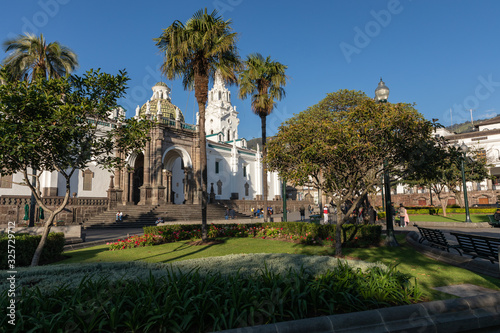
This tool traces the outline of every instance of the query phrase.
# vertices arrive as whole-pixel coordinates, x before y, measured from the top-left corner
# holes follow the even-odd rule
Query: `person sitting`
[[[498,221],[500,221],[500,207],[499,210],[498,208],[494,214],[494,219]]]
[[[160,224],[158,223],[162,223],[165,221],[160,217],[159,216],[155,222],[156,225]]]

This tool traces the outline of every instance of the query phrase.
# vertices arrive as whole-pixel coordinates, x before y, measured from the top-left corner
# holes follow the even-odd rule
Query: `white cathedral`
[[[131,205],[136,204],[141,205],[169,203],[177,204],[188,203],[199,203],[196,179],[200,175],[199,168],[198,126],[185,123],[185,119],[181,109],[171,103],[171,89],[162,81],[152,87],[153,95],[143,106],[136,109],[136,117],[144,115],[155,121],[156,125],[151,132],[151,140],[140,154],[132,154],[126,158],[131,170],[116,170],[112,172],[100,169],[97,165],[90,163],[86,169],[75,173],[71,181],[71,192],[75,198],[107,198],[111,178],[114,178],[114,187],[118,194],[117,198],[118,204]],[[217,72],[212,89],[210,89],[206,109],[206,122],[208,182],[207,189],[211,198],[223,200],[233,199],[260,200],[263,194],[263,184],[262,157],[259,147],[255,150],[248,148],[246,139],[238,137],[239,114],[231,103],[231,94]],[[51,197],[65,195],[65,180],[55,172],[44,172],[40,179],[43,197]],[[29,187],[16,184],[23,182],[21,173],[0,178],[0,196],[30,195]],[[283,184],[276,173],[268,172],[268,200],[280,198]],[[101,125],[111,127],[118,113],[124,114],[124,110],[120,108],[111,112],[109,122]]]

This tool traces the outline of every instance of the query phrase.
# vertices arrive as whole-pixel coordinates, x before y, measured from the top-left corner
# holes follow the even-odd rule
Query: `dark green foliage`
[[[17,234],[15,236],[15,244],[9,243],[10,244],[15,246],[15,255],[16,267],[30,266],[35,251],[41,239],[41,235]],[[53,262],[59,258],[63,252],[65,241],[64,233],[49,233],[46,244],[42,252],[40,262],[42,264]],[[5,233],[0,236],[0,249],[8,249],[8,244],[9,239]],[[8,256],[3,254],[0,258],[0,269],[7,269],[7,262]]]
[[[67,285],[60,286],[48,295],[42,293],[36,286],[19,288],[16,306],[16,325],[11,327],[13,332],[98,332],[205,332],[299,319],[316,316],[345,313],[415,303],[421,300],[421,294],[417,286],[410,283],[410,277],[391,269],[372,268],[364,272],[339,262],[338,266],[322,275],[314,276],[304,270],[297,272],[290,270],[284,274],[277,274],[265,268],[254,276],[244,276],[237,273],[227,276],[216,273],[202,275],[197,272],[183,273],[168,270],[164,277],[155,277],[151,272],[148,278],[136,280],[120,280],[111,282],[105,275],[96,280],[84,277],[77,288],[71,288]],[[5,290],[0,296],[0,306],[5,309],[9,301]],[[1,316],[0,327],[7,327],[8,316]]]
[[[208,232],[210,238],[225,237],[253,237],[276,238],[286,238],[300,241],[307,244],[322,244],[322,241],[333,239],[335,235],[336,225],[319,225],[310,223],[296,222],[270,222],[268,223],[244,224],[211,225]],[[374,245],[380,244],[382,229],[380,225],[356,225],[346,224],[342,226],[342,240],[343,244]],[[171,242],[196,238],[200,238],[200,226],[196,225],[170,225],[168,226],[160,226],[144,227],[145,234],[163,235],[165,242]]]

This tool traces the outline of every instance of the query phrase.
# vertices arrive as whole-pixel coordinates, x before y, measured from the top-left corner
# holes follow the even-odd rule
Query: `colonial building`
[[[474,131],[460,134],[453,133],[443,128],[437,129],[435,135],[442,136],[446,138],[451,145],[457,144],[461,145],[464,144],[468,146],[470,151],[474,151],[474,153],[485,158],[489,167],[490,175],[494,176],[493,180],[487,179],[480,182],[467,182],[468,201],[470,206],[479,205],[495,205],[499,200],[500,190],[500,115],[493,118],[474,124]],[[438,206],[439,202],[437,196],[433,193],[432,199],[428,188],[422,187],[411,187],[399,185],[392,192],[392,201],[396,203],[402,203],[408,206],[422,206],[433,205]],[[446,205],[451,205],[460,203],[462,198],[457,198],[450,190],[446,199]],[[380,194],[372,198],[377,205],[381,205],[381,196]]]
[[[71,190],[75,198],[110,198],[119,204],[130,205],[145,205],[195,203],[200,203],[198,180],[200,179],[199,142],[198,126],[186,123],[182,111],[172,103],[171,90],[165,83],[159,82],[152,89],[152,97],[136,110],[136,117],[145,116],[153,120],[155,124],[150,135],[151,139],[141,153],[124,156],[129,167],[111,172],[102,170],[97,165],[89,164],[87,168],[75,173],[71,183]],[[231,95],[218,73],[213,87],[210,91],[206,111],[208,190],[211,199],[247,199],[263,199],[261,151],[248,149],[246,140],[238,136],[239,119],[235,108],[231,103]],[[66,188],[63,179],[56,173],[44,172],[41,178],[42,192],[44,196],[62,196]],[[17,174],[0,179],[0,196],[30,195],[29,188],[10,182],[22,182],[22,175]],[[276,173],[268,173],[269,200],[280,198],[282,185]],[[117,125],[115,119],[118,113],[124,113],[122,108],[111,113],[109,121],[98,125],[111,127]]]

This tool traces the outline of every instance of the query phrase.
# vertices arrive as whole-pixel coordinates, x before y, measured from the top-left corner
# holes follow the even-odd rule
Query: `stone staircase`
[[[188,204],[180,205],[170,205],[148,206],[120,206],[110,211],[106,211],[91,218],[83,224],[84,229],[108,227],[121,228],[131,228],[149,226],[153,226],[159,216],[166,222],[201,221],[201,205]],[[209,204],[207,207],[207,221],[224,219],[225,213],[225,208],[217,204]],[[115,222],[116,214],[118,210],[122,211],[124,217],[122,222]],[[250,218],[250,216],[241,213],[235,212],[236,218]]]

